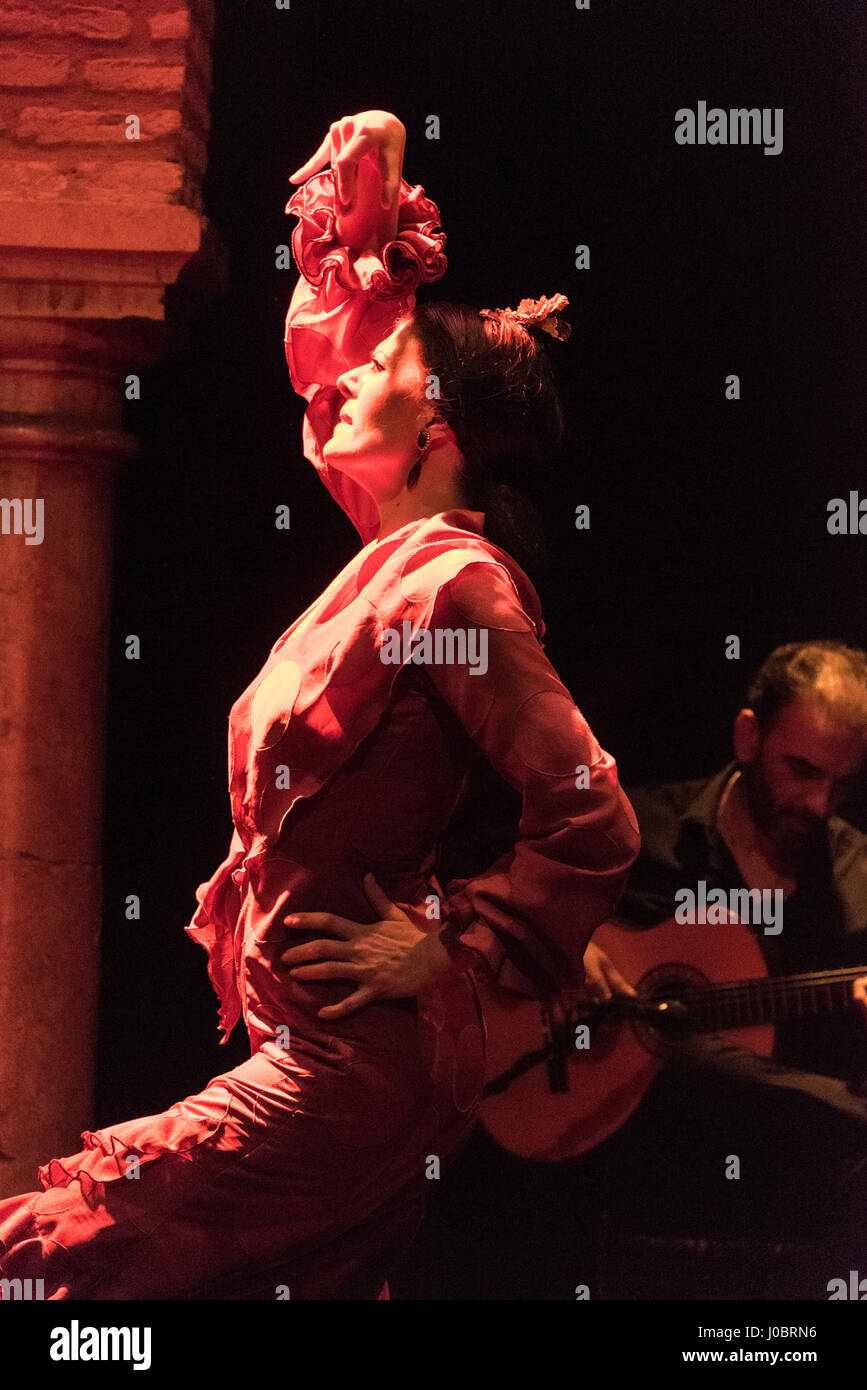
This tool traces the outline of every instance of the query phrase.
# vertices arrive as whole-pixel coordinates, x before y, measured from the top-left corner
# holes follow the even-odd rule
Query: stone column
[[[135,456],[136,441],[121,425],[128,381],[158,360],[166,345],[165,291],[195,257],[195,284],[221,283],[225,269],[219,240],[201,213],[200,184],[205,165],[212,1],[88,0],[88,5],[46,5],[12,1],[0,11],[0,1196],[35,1188],[37,1164],[80,1149],[80,1130],[91,1125],[102,896],[101,850],[114,478]]]

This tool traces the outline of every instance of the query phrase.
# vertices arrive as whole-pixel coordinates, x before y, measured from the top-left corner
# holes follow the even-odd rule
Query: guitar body
[[[540,1161],[563,1161],[594,1148],[627,1121],[675,1046],[652,1024],[642,1020],[591,1022],[588,1048],[574,1047],[575,1028],[569,1013],[581,996],[575,994],[550,1001],[518,998],[488,989],[482,999],[488,1037],[487,1082],[493,1080],[524,1056],[543,1047],[554,1029],[572,1038],[565,1060],[559,1066],[542,1063],[514,1079],[503,1093],[487,1095],[480,1108],[480,1121],[497,1143],[514,1154]],[[733,980],[765,979],[768,973],[757,941],[748,928],[734,919],[721,925],[682,925],[672,920],[639,932],[614,922],[603,924],[592,938],[642,997],[676,998],[684,990],[694,991]],[[774,1026],[766,1025],[726,1029],[732,1041],[768,1057],[773,1050]]]

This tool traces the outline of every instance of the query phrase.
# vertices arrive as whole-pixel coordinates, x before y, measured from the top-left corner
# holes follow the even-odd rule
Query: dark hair
[[[792,643],[776,648],[765,661],[753,681],[747,696],[748,706],[754,711],[761,732],[766,734],[782,709],[797,700],[813,694],[846,711],[854,722],[864,724],[867,720],[867,653],[835,641],[818,640],[808,642]]]
[[[409,317],[426,371],[437,378],[439,396],[432,400],[432,412],[451,426],[466,464],[460,478],[472,509],[485,511],[485,535],[527,568],[547,563],[547,546],[541,514],[521,489],[552,468],[552,456],[564,437],[564,420],[552,367],[536,332],[514,322],[481,318],[479,310],[465,304],[433,301],[416,306]]]

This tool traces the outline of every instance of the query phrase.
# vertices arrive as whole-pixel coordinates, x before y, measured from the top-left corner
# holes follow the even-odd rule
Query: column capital
[[[179,205],[110,208],[104,205],[53,204],[49,220],[44,205],[0,202],[0,316],[7,318],[51,318],[113,320],[129,318],[164,320],[165,289],[174,283],[185,266],[195,261],[203,291],[213,293],[226,284],[226,254],[218,233],[206,217]]]

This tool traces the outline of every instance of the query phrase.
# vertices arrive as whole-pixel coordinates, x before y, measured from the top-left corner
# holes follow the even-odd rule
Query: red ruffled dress
[[[413,521],[380,541],[374,499],[321,457],[343,402],[336,378],[364,360],[413,304],[418,280],[436,280],[446,269],[438,210],[421,189],[402,181],[398,236],[364,263],[336,243],[332,176],[329,170],[308,180],[286,206],[299,217],[292,244],[301,275],[286,318],[286,356],[294,388],[308,400],[303,426],[303,452],[359,532],[363,548],[272,647],[264,666],[230,711],[229,788],[234,829],[227,858],[196,894],[198,907],[186,931],[206,949],[225,1038],[242,1017],[251,1041],[251,1058],[167,1111],[83,1134],[84,1150],[39,1168],[42,1190],[0,1201],[0,1274],[41,1278],[50,1299],[378,1298],[391,1265],[419,1227],[427,1187],[455,1156],[473,1128],[484,1076],[484,1027],[477,986],[480,972],[510,991],[580,983],[584,946],[598,923],[611,914],[638,848],[637,824],[610,757],[599,744],[542,651],[544,627],[534,587],[511,557],[485,539],[483,513],[458,509]],[[282,918],[291,911],[326,910],[363,923],[376,920],[361,882],[366,871],[427,930],[449,923],[456,969],[450,981],[419,997],[377,1002],[341,1020],[322,1021],[316,1011],[354,991],[352,981],[293,982],[278,958],[294,937]],[[520,838],[511,851],[478,877],[440,885],[435,874],[437,847],[479,749],[523,798]],[[420,629],[477,631],[476,661],[412,661]],[[401,633],[404,655],[395,663],[381,659],[388,631]],[[576,768],[589,767],[589,788],[576,789]],[[299,942],[322,933],[293,931]]]

